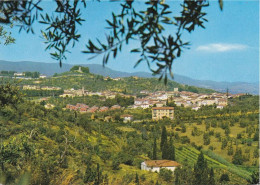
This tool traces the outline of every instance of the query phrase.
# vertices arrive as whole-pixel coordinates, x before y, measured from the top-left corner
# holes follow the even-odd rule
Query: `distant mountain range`
[[[259,94],[259,83],[235,82],[219,82],[207,80],[197,80],[188,77],[176,74],[174,76],[174,81],[178,82],[178,83],[190,85],[204,88],[213,89],[220,92],[226,92],[228,87],[230,93],[234,94],[238,93],[242,93]],[[52,76],[55,73],[61,73],[67,71],[69,71],[71,67],[75,65],[75,64],[69,64],[63,63],[62,68],[59,67],[58,63],[53,63],[33,62],[25,61],[17,62],[13,62],[0,60],[0,71],[6,70],[9,71],[15,71],[19,72],[30,71],[37,71],[48,76]],[[149,78],[154,77],[151,73],[143,72],[138,72],[132,73],[116,71],[106,67],[105,68],[101,65],[95,64],[78,64],[76,65],[80,65],[89,67],[91,73],[98,74],[105,76],[109,76],[113,78],[120,77],[138,76],[139,77]]]

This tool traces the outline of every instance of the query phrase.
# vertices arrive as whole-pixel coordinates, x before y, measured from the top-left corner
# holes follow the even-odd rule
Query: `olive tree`
[[[184,32],[192,33],[198,27],[204,28],[204,22],[207,21],[205,9],[209,4],[209,0],[186,0],[180,1],[181,11],[177,13],[178,7],[170,6],[170,3],[163,0],[146,0],[141,8],[134,0],[128,0],[126,1],[121,1],[121,10],[119,14],[112,13],[111,19],[107,19],[108,28],[108,33],[105,41],[89,39],[86,45],[86,49],[82,52],[91,55],[92,58],[98,55],[103,55],[103,65],[107,64],[110,54],[115,58],[120,50],[121,52],[123,47],[133,41],[139,42],[139,47],[131,49],[131,52],[137,52],[140,56],[137,62],[136,60],[135,66],[142,62],[146,62],[150,70],[155,74],[161,74],[160,79],[164,77],[166,83],[168,72],[173,78],[172,65],[177,58],[181,56],[183,50],[188,47],[189,41],[183,41],[183,36]],[[55,11],[51,14],[41,6],[44,0],[18,0],[16,1],[0,1],[0,25],[16,25],[20,27],[20,31],[24,30],[29,33],[34,33],[33,24],[37,22],[46,26],[40,31],[46,43],[46,50],[50,50],[50,55],[62,65],[62,61],[66,60],[66,56],[69,51],[69,48],[74,47],[81,37],[83,33],[78,33],[78,28],[84,21],[82,14],[88,2],[85,0],[80,1],[78,0],[71,1],[67,0],[53,0]],[[169,34],[165,31],[165,27],[170,27],[174,31]],[[157,69],[150,68],[151,63],[156,63]],[[218,1],[222,11],[223,5],[222,0]],[[90,19],[93,17],[86,17]]]

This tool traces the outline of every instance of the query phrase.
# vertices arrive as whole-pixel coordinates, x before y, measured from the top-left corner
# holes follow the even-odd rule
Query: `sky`
[[[210,6],[204,9],[206,10],[208,22],[204,24],[207,29],[198,28],[190,34],[184,34],[183,39],[191,43],[190,48],[184,51],[181,57],[176,60],[172,67],[174,74],[183,75],[194,79],[203,80],[223,81],[234,82],[238,81],[243,82],[259,82],[259,2],[256,0],[244,1],[224,0],[224,7],[223,11],[220,10],[217,1],[210,1]],[[106,28],[107,25],[105,19],[111,19],[111,12],[119,13],[120,9],[120,3],[110,2],[97,2],[89,1],[82,17],[86,20],[78,30],[82,35],[80,40],[67,56],[67,60],[63,63],[72,64],[102,64],[102,56],[89,60],[87,59],[91,56],[82,53],[81,51],[85,49],[85,45],[89,39],[95,40],[95,38],[105,39],[104,35],[109,32]],[[55,63],[58,65],[58,61],[53,60],[45,49],[46,46],[40,36],[41,25],[36,24],[34,27],[36,34],[34,35],[23,32],[19,33],[16,27],[11,29],[13,37],[16,39],[16,43],[11,45],[6,46],[0,45],[0,60],[15,61],[29,61]],[[136,42],[132,42],[123,48],[123,52],[119,53],[117,58],[109,60],[107,67],[115,70],[127,72],[135,72],[139,71],[150,72],[145,62],[134,69],[134,64],[138,59],[138,55],[129,53],[130,49],[136,47]],[[180,12],[178,8],[180,1],[167,1],[176,13]],[[53,7],[51,1],[43,1],[43,7],[51,13]],[[143,1],[134,2],[138,8],[142,8]],[[170,34],[172,30],[167,27],[166,34]]]

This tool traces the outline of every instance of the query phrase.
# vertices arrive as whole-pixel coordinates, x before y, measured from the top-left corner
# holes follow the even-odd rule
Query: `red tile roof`
[[[179,162],[168,160],[148,160],[150,161],[145,161],[145,164],[150,167],[176,167],[181,165],[178,163]]]
[[[120,117],[133,117],[133,115],[127,114],[123,114],[125,115],[121,115]]]

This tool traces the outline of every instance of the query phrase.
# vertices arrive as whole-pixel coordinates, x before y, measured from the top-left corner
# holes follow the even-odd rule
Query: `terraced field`
[[[214,170],[216,171],[220,171],[219,170],[223,171],[228,171],[237,183],[241,183],[241,178],[246,179],[250,178],[251,173],[249,171],[253,169],[247,170],[245,167],[237,166],[227,161],[213,152],[209,152],[205,153],[204,151],[204,156],[207,161],[208,166],[218,170]],[[192,147],[186,146],[181,146],[177,148],[176,149],[176,160],[180,162],[181,163],[195,164],[200,153],[200,151]],[[209,155],[207,155],[207,154],[211,154]]]

